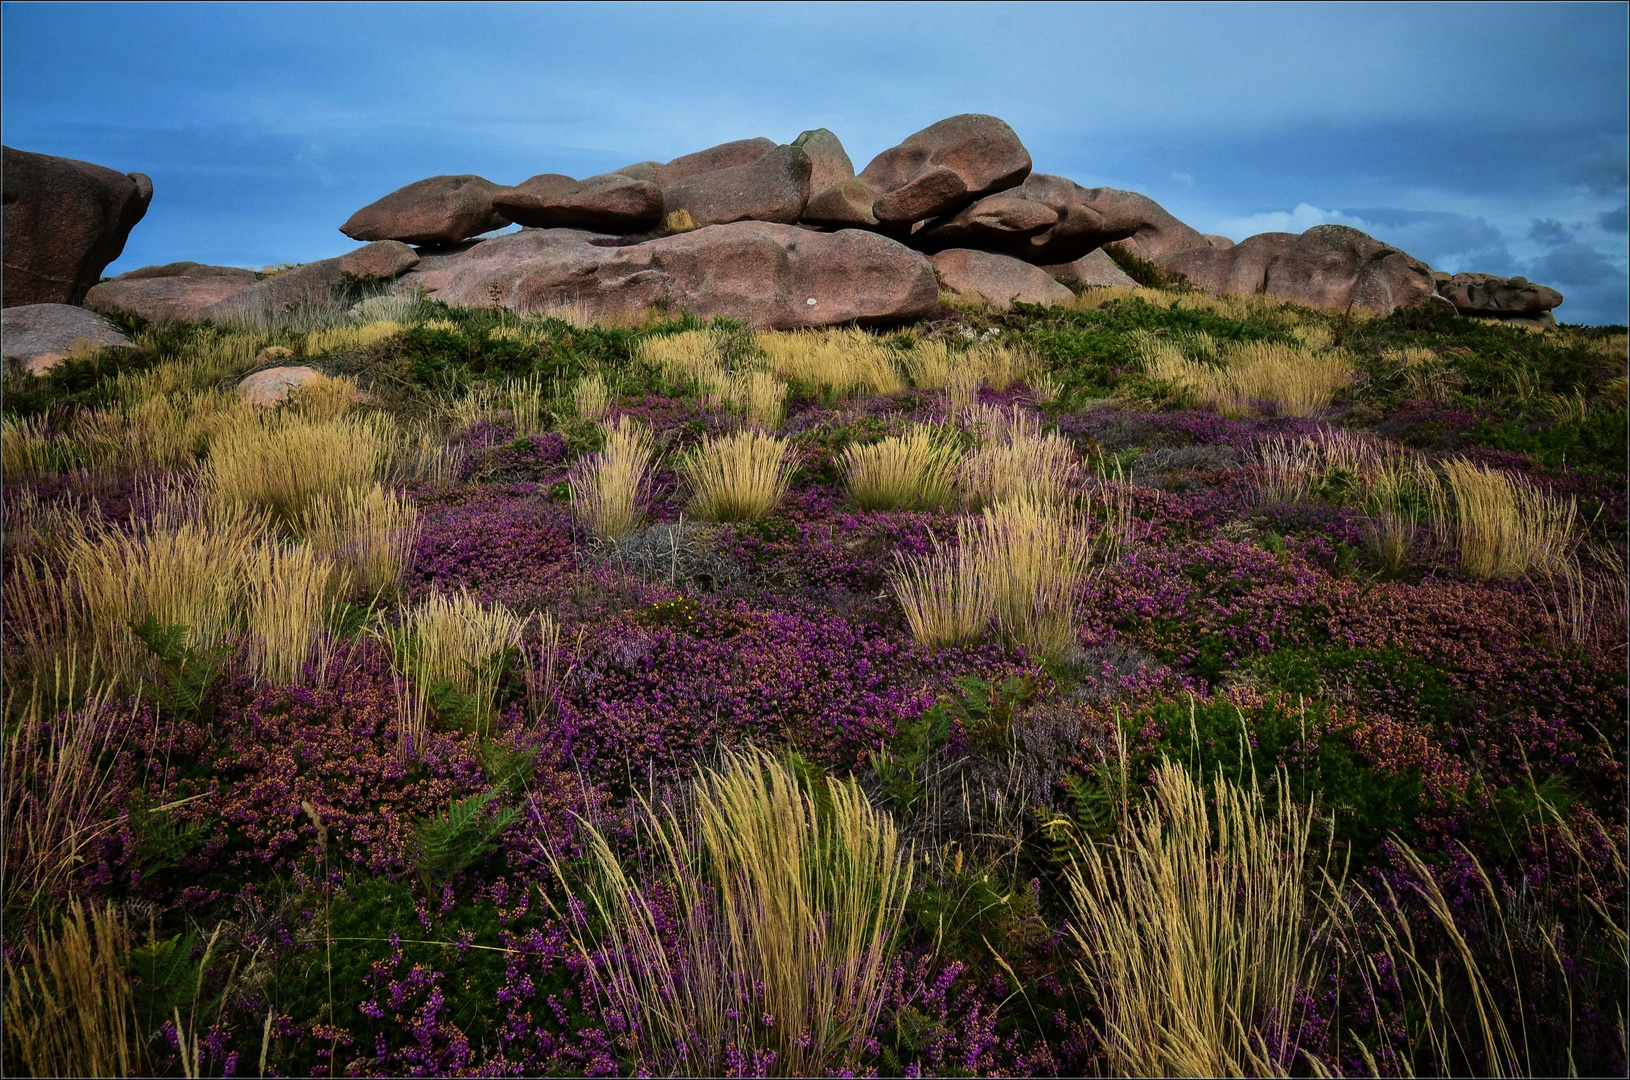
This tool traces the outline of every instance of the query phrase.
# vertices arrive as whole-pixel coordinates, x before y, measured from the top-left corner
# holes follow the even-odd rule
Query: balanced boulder
[[[1437,294],[1430,266],[1347,225],[1320,225],[1300,234],[1272,233],[1251,237],[1229,248],[1215,248],[1207,243],[1154,260],[1165,270],[1180,273],[1194,285],[1218,295],[1260,295],[1327,310],[1357,309],[1382,314],[1423,303]]]
[[[510,221],[533,228],[577,228],[616,233],[632,233],[650,229],[660,222],[664,211],[662,190],[655,182],[611,172],[579,181],[560,174],[541,174],[500,192],[493,199],[494,208]]]
[[[435,176],[408,185],[358,210],[340,227],[340,231],[353,239],[366,241],[395,240],[414,245],[435,246],[450,244],[499,228],[508,223],[493,207],[493,197],[503,190],[500,186],[477,175]]]
[[[852,162],[837,136],[828,129],[820,128],[802,132],[791,144],[804,150],[811,162],[810,192],[813,197],[838,184],[853,178],[855,174]]]
[[[804,219],[816,224],[866,226],[904,232],[915,222],[953,212],[978,197],[1018,185],[1031,170],[1031,157],[1009,125],[994,116],[965,114],[941,120],[875,157],[858,176],[824,191],[807,206]]]
[[[1175,217],[1152,199],[1142,194],[1105,187],[1091,190],[1091,208],[1102,218],[1104,234],[1112,237],[1126,251],[1158,264],[1165,256],[1193,248],[1211,248],[1205,235]]]
[[[970,249],[951,249],[934,254],[930,261],[944,286],[961,297],[978,300],[1003,311],[1018,302],[1050,306],[1068,304],[1073,297],[1072,292],[1039,267],[1004,255]]]
[[[130,231],[144,216],[153,194],[152,181],[142,173],[122,174],[94,163],[3,148],[3,306],[78,303],[123,250]]]
[[[1437,293],[1452,304],[1458,313],[1469,317],[1494,318],[1525,325],[1552,327],[1556,325],[1552,310],[1563,303],[1563,295],[1555,289],[1533,284],[1523,277],[1507,278],[1478,273],[1434,274]]]
[[[6,307],[0,314],[0,339],[3,343],[3,357],[8,364],[15,363],[36,374],[43,374],[74,352],[112,346],[128,346],[133,344],[102,316],[78,306],[52,303]]]
[[[134,270],[94,286],[84,297],[84,307],[106,314],[120,311],[135,315],[149,322],[202,318],[207,310],[237,296],[255,284],[258,276],[248,269],[205,265],[192,262],[180,262]]]
[[[341,257],[339,261],[340,274],[366,280],[392,280],[419,264],[420,256],[408,245],[399,241],[384,240],[370,243]]]
[[[751,163],[696,174],[662,188],[661,201],[665,213],[687,212],[696,227],[750,220],[792,224],[798,221],[810,196],[812,164],[803,148],[789,145],[773,148]]]
[[[650,179],[664,187],[703,173],[751,164],[776,147],[776,143],[768,138],[759,137],[732,141],[676,158],[661,166],[658,176],[639,178]],[[631,175],[627,169],[619,169],[620,174]]]
[[[528,232],[489,239],[433,270],[414,272],[405,279],[447,303],[486,307],[494,302],[521,313],[570,312],[580,317],[610,322],[637,321],[653,308],[740,319],[760,328],[785,329],[855,323],[870,324],[920,317],[936,309],[938,291],[933,269],[922,255],[886,237],[855,229],[823,234],[780,223],[741,221],[625,246],[600,246],[593,234],[564,230]]]
[[[1069,263],[1041,267],[1061,284],[1073,290],[1079,290],[1091,287],[1111,287],[1132,288],[1137,286],[1137,282],[1123,271],[1103,249],[1097,249]]]

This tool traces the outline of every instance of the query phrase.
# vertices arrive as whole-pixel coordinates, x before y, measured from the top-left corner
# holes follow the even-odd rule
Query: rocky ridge
[[[1129,254],[1215,295],[1263,295],[1320,308],[1384,313],[1424,303],[1530,325],[1552,325],[1562,294],[1519,278],[1440,273],[1407,253],[1345,226],[1325,225],[1297,234],[1265,233],[1239,241],[1200,233],[1144,195],[1033,172],[1031,156],[1011,127],[993,115],[965,114],[937,122],[879,154],[858,173],[836,134],[824,128],[805,131],[786,145],[762,137],[732,141],[665,162],[645,161],[584,179],[546,172],[509,187],[473,175],[435,176],[412,183],[356,211],[340,229],[367,246],[263,280],[248,270],[183,263],[147,268],[95,283],[152,197],[146,177],[6,148],[6,303],[80,303],[98,312],[127,311],[151,320],[207,317],[327,296],[348,278],[400,281],[447,302],[532,313],[568,309],[596,319],[636,318],[651,307],[733,317],[767,328],[882,323],[919,317],[935,309],[941,289],[997,306],[1064,303],[1074,289],[1135,284],[1123,268]],[[514,224],[521,232],[486,236]]]

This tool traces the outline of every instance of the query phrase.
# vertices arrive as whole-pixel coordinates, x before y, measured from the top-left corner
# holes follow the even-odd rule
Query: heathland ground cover
[[[1066,307],[958,307],[894,330],[773,333],[679,317],[614,328],[440,305],[406,294],[231,323],[123,323],[137,348],[80,353],[41,376],[7,373],[4,408],[4,1065],[13,1074],[495,1075],[1618,1074],[1625,1064],[1625,329],[1529,330],[1422,308],[1358,319],[1267,301],[1142,288],[1087,290]],[[245,404],[235,380],[273,362],[322,371],[273,408]]]

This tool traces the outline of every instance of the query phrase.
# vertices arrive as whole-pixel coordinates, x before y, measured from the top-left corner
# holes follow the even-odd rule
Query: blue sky
[[[1626,322],[1627,5],[1520,5],[610,5],[0,4],[0,120],[7,145],[151,174],[155,201],[111,272],[178,259],[256,266],[326,257],[354,247],[336,228],[357,207],[424,175],[472,172],[509,184],[543,171],[587,175],[643,159],[663,160],[728,139],[762,135],[784,142],[810,126],[834,129],[858,166],[912,132],[956,112],[987,112],[1006,118],[1031,150],[1037,170],[1144,192],[1199,229],[1233,236],[1343,221],[1445,269],[1525,275],[1564,291],[1563,322]]]

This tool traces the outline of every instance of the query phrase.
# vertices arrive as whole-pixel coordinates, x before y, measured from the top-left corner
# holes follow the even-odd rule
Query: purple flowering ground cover
[[[401,753],[390,652],[358,614],[325,667],[294,686],[260,685],[226,648],[205,680],[182,662],[169,681],[105,711],[100,789],[71,809],[92,837],[68,877],[26,904],[6,890],[7,961],[70,895],[120,906],[136,931],[129,967],[149,1066],[160,1074],[258,1075],[620,1075],[632,1072],[622,1017],[597,998],[556,868],[579,866],[586,819],[626,841],[636,797],[669,798],[724,748],[753,743],[827,776],[855,776],[913,846],[918,877],[893,943],[881,1011],[858,1059],[868,1075],[1078,1075],[1102,1071],[1101,1010],[1079,963],[1056,828],[1098,829],[1091,792],[1119,745],[1136,784],[1166,758],[1242,782],[1283,768],[1294,797],[1315,809],[1351,885],[1385,897],[1417,927],[1420,956],[1453,966],[1474,955],[1529,1073],[1624,1074],[1626,757],[1624,371],[1547,337],[1416,312],[1361,325],[1350,343],[1367,374],[1321,416],[1227,420],[1142,382],[1124,342],[1131,329],[1270,333],[1215,315],[1124,301],[1088,312],[947,313],[916,333],[995,330],[1045,359],[1056,380],[1050,401],[1022,384],[986,402],[1018,405],[1071,441],[1096,518],[1111,525],[1098,475],[1120,468],[1126,514],[1076,593],[1076,649],[1057,664],[996,640],[936,651],[913,640],[888,580],[895,561],[956,540],[956,515],[946,511],[858,511],[846,505],[837,458],[844,448],[944,414],[939,397],[920,391],[843,401],[796,387],[782,429],[798,458],[790,493],[765,520],[686,531],[685,573],[620,562],[573,518],[565,481],[594,438],[581,421],[518,440],[503,419],[452,434],[464,457],[456,476],[398,484],[419,509],[420,529],[397,604],[460,590],[524,617],[547,611],[561,627],[557,676],[540,702],[529,650],[506,655],[493,716],[483,725],[436,717],[412,756]],[[1481,582],[1462,573],[1446,533],[1425,525],[1402,572],[1387,572],[1368,548],[1372,520],[1363,500],[1329,487],[1288,505],[1260,497],[1258,453],[1269,440],[1362,430],[1435,461],[1470,454],[1577,500],[1597,571],[1587,611],[1534,575]],[[662,450],[647,506],[651,525],[677,524],[686,508],[676,455],[734,422],[637,366],[630,333],[551,326],[552,340],[519,354],[482,313],[447,311],[459,330],[408,336],[416,371],[538,371],[558,380],[597,365],[623,378],[611,409],[649,427]],[[1275,1057],[1285,1071],[1398,1072],[1424,1063],[1477,1074],[1489,1066],[1474,1049],[1412,1062],[1371,1048],[1406,1040],[1412,1020],[1401,984],[1353,963],[1331,965]],[[5,478],[7,506],[27,495],[120,522],[136,499],[128,477]],[[1416,401],[1383,377],[1387,349],[1433,347],[1464,372],[1451,401]],[[1593,395],[1593,417],[1546,420],[1503,388],[1519,367],[1559,394]],[[425,826],[476,796],[487,828],[454,859],[427,855]],[[8,407],[81,408],[83,388],[41,380],[8,391]],[[918,753],[926,729],[934,779],[903,795],[879,765]],[[1463,940],[1432,922],[1406,850],[1429,865]],[[773,1059],[734,1054],[741,1075],[776,1072]],[[7,634],[7,681],[31,678]],[[7,740],[22,740],[20,713],[8,706]],[[33,717],[45,746],[57,717]],[[10,794],[8,829],[28,809]],[[24,849],[8,837],[8,876]],[[1357,924],[1349,947],[1373,947]]]

